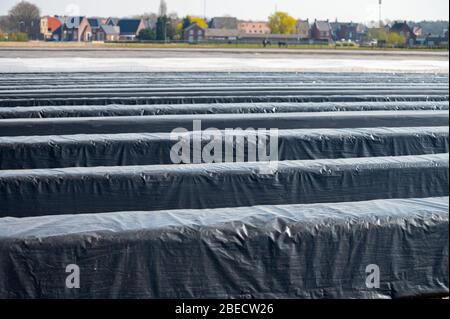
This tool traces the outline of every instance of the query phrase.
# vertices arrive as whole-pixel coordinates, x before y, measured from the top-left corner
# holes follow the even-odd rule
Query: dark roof
[[[352,30],[356,32],[358,27],[358,25],[352,22],[348,23],[340,23],[339,29],[350,30]]]
[[[331,22],[330,25],[331,29],[333,33],[337,33],[337,32],[340,28],[341,27],[341,23],[339,22]]]
[[[139,19],[121,19],[120,21],[119,19],[118,25],[120,28],[121,35],[122,34],[136,34],[138,30],[141,20]]]
[[[411,29],[407,23],[405,22],[396,22],[391,26],[390,30],[394,32],[398,32],[402,31],[405,26],[409,29],[411,30]]]
[[[231,17],[214,17],[211,21],[211,28],[220,29],[238,29],[238,22],[237,18]]]
[[[88,21],[92,29],[96,29],[101,27],[102,23],[101,19],[97,18],[88,18]]]
[[[116,35],[120,34],[120,27],[116,26],[106,25],[101,25],[101,29],[107,34],[112,35]]]
[[[315,24],[318,30],[322,32],[330,32],[331,30],[330,23],[327,21],[315,21]]]

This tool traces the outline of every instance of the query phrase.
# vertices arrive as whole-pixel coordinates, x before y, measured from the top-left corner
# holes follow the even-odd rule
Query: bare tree
[[[30,36],[34,36],[39,34],[40,22],[40,9],[35,5],[26,1],[21,1],[10,9],[8,17],[9,26],[10,30],[18,32],[22,32],[26,33]]]
[[[0,33],[5,32],[9,32],[9,20],[7,16],[0,16]]]

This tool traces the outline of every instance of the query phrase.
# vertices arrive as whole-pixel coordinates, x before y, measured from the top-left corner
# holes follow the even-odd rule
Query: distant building
[[[45,16],[46,17],[42,17],[40,23],[40,27],[41,39],[45,40],[49,40],[54,38],[53,37],[55,33],[62,24],[61,20],[57,17]]]
[[[26,33],[29,39],[33,40],[37,40],[40,38],[41,24],[41,20],[39,17],[38,19],[34,19],[30,21],[24,22],[20,22],[18,26],[18,31],[22,33]]]
[[[424,38],[417,38],[416,43],[416,44],[429,47],[444,47],[448,48],[449,44],[448,34],[447,36],[443,35],[434,35],[430,33]]]
[[[328,42],[332,40],[332,32],[330,24],[328,20],[326,21],[321,21],[315,20],[314,24],[312,25],[311,32],[311,38],[318,41],[328,41]]]
[[[119,41],[120,39],[120,27],[103,24],[100,28],[97,33],[97,41],[105,41],[109,42],[114,41]]]
[[[118,24],[120,20],[119,18],[113,18],[111,17],[107,19],[105,23],[106,25],[117,26],[118,26]]]
[[[297,34],[242,34],[239,40],[246,43],[250,43],[261,44],[264,42],[268,45],[274,45],[283,46],[294,45],[302,43],[304,39],[300,39]]]
[[[299,38],[302,39],[306,39],[310,38],[310,26],[309,19],[305,20],[298,20],[296,23],[296,32]]]
[[[331,23],[332,35],[333,40],[338,41],[342,40],[356,42],[362,42],[367,34],[367,28],[363,24],[351,22],[335,22]]]
[[[92,37],[92,32],[87,18],[82,16],[74,16],[72,17],[59,17],[61,24],[53,34],[53,39],[59,41],[73,41],[80,42],[91,41]]]
[[[268,23],[267,22],[257,21],[239,21],[238,24],[238,30],[244,33],[249,34],[268,34],[272,31],[271,30]]]
[[[205,35],[207,39],[211,41],[222,42],[226,42],[235,41],[239,39],[239,38],[245,33],[236,29],[220,29],[208,28],[210,29],[206,29]]]
[[[98,39],[98,33],[100,30],[102,25],[106,22],[104,19],[100,18],[88,18],[88,21],[91,28],[92,36],[92,40],[97,41],[103,41]]]
[[[43,40],[50,39],[52,35],[53,34],[49,32],[48,23],[48,18],[50,17],[42,17],[40,20],[40,31],[41,37]]]
[[[412,28],[410,27],[406,21],[402,22],[396,22],[390,27],[389,32],[394,32],[399,34],[405,38],[405,44],[411,46],[415,44],[416,42],[417,37],[414,32]]]
[[[202,28],[195,23],[193,23],[183,31],[183,39],[189,42],[190,43],[197,43],[205,40],[206,36],[205,33],[205,29]]]
[[[120,29],[120,39],[123,40],[135,40],[139,34],[141,30],[145,29],[145,25],[143,19],[120,19],[117,25]]]
[[[231,17],[215,17],[211,20],[209,28],[214,29],[228,29],[237,30],[238,28],[238,22],[237,18]]]
[[[414,33],[416,37],[422,37],[423,35],[423,29],[420,27],[417,26],[413,28],[413,33]]]

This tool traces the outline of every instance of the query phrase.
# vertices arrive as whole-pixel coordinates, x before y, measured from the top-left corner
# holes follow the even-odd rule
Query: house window
[[[194,35],[194,30],[190,30],[189,33],[190,35]]]

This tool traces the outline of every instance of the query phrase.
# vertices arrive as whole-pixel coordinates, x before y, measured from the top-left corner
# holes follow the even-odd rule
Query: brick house
[[[298,20],[296,23],[296,34],[297,34],[299,39],[306,39],[310,38],[310,26],[309,19],[305,20]]]
[[[205,40],[206,36],[206,31],[195,23],[193,23],[183,31],[183,38],[184,40],[189,42],[190,43],[197,43],[202,41]]]
[[[238,30],[246,34],[270,34],[271,30],[268,23],[267,22],[257,21],[239,21],[238,24]]]
[[[321,21],[315,20],[314,24],[312,25],[311,32],[311,38],[318,41],[326,41],[330,42],[332,39],[332,32],[330,24],[328,20],[326,21]]]
[[[54,39],[54,35],[60,26],[61,27],[62,23],[60,19],[56,17],[47,16],[41,18],[41,23],[40,28],[41,38],[44,40],[49,40],[53,39],[56,40],[58,39]]]
[[[42,17],[40,20],[40,31],[41,37],[43,40],[50,39],[52,35],[52,34],[50,31],[49,33],[48,20],[49,17]]]
[[[348,23],[340,23],[337,32],[336,36],[337,40],[341,40],[356,41],[354,42],[359,41],[358,36],[357,24],[356,24],[352,22]]]
[[[98,34],[101,29],[101,27],[105,22],[106,24],[106,20],[99,18],[88,18],[88,21],[90,25],[92,33],[92,40],[97,41],[103,41],[98,38]]]
[[[390,27],[389,32],[393,32],[399,34],[405,38],[405,44],[411,46],[415,44],[417,37],[413,30],[408,24],[405,20],[404,22],[396,22]]]
[[[100,28],[97,33],[97,41],[104,41],[108,42],[115,41],[119,41],[120,39],[120,27],[103,24]]]
[[[117,25],[120,29],[120,39],[123,40],[135,40],[139,34],[141,30],[145,30],[145,25],[143,19],[120,19]]]
[[[75,16],[71,17],[60,17],[61,25],[55,31],[53,35],[53,39],[59,41],[71,41],[82,42],[91,41],[92,37],[92,32],[87,18],[80,16]]]

